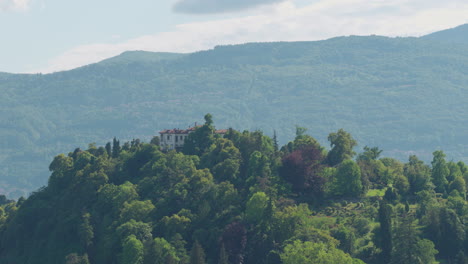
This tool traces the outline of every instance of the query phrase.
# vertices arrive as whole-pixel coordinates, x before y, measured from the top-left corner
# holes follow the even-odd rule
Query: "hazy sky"
[[[182,52],[189,52],[211,48],[217,45],[272,41],[319,40],[336,36],[351,35],[419,36],[427,33],[468,23],[468,0],[261,0],[83,0],[79,1],[61,0],[0,0],[0,71],[9,72],[50,72],[71,69],[117,55],[126,50],[136,50]]]

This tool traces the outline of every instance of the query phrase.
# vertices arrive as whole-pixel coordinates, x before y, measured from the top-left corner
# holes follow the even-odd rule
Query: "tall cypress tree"
[[[195,241],[195,242],[192,247],[191,251],[190,264],[205,264],[205,254],[203,249],[201,245],[200,245],[198,241]]]
[[[112,153],[111,144],[109,141],[105,146],[106,151],[108,155],[108,157],[111,157]]]
[[[120,145],[119,139],[118,141],[114,136],[112,148],[112,156],[113,158],[117,158],[119,155],[121,150]]]
[[[392,207],[384,201],[380,203],[379,210],[379,220],[380,224],[379,237],[381,243],[381,247],[382,251],[381,255],[383,263],[387,263],[390,259],[392,250],[392,226],[391,221]]]

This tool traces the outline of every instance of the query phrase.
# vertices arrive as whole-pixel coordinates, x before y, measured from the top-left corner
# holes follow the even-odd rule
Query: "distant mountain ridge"
[[[99,62],[99,64],[119,63],[140,62],[156,62],[164,60],[171,60],[179,58],[184,56],[186,54],[178,53],[159,52],[137,51],[126,51],[119,55]]]
[[[433,33],[422,37],[424,39],[433,40],[452,43],[468,43],[468,24],[463,24],[465,25],[461,25],[454,28],[444,30]]]
[[[271,135],[275,129],[282,145],[293,138],[296,125],[307,127],[310,134],[327,146],[327,134],[343,128],[359,140],[358,153],[364,145],[373,146],[379,143],[384,155],[405,159],[413,152],[428,162],[434,149],[444,149],[450,158],[468,161],[468,109],[465,105],[468,98],[468,47],[464,44],[447,44],[423,38],[393,38],[371,36],[367,37],[339,37],[323,41],[301,42],[253,43],[241,45],[220,46],[210,50],[184,54],[141,52],[128,52],[105,61],[68,71],[51,74],[0,74],[0,138],[0,192],[15,198],[44,184],[48,176],[47,167],[54,155],[78,147],[85,148],[89,141],[104,144],[115,136],[123,141],[138,137],[147,141],[160,130],[167,128],[185,128],[197,121],[206,113],[212,113],[217,127],[255,130],[260,129]]]

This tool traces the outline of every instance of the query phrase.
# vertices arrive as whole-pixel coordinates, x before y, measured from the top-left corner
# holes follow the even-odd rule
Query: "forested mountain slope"
[[[422,38],[430,40],[434,40],[443,42],[462,43],[468,43],[468,24],[464,24],[453,28],[436,32],[422,37]]]
[[[275,129],[281,143],[293,138],[296,125],[307,127],[320,142],[324,143],[328,132],[343,128],[352,133],[362,145],[379,145],[387,155],[406,160],[409,153],[415,153],[424,160],[430,160],[433,149],[443,148],[450,158],[467,160],[468,146],[466,139],[468,128],[468,108],[466,104],[468,92],[468,46],[461,44],[444,44],[417,38],[392,38],[371,36],[366,37],[339,37],[323,41],[309,42],[252,43],[243,45],[221,46],[211,50],[187,54],[170,54],[133,52],[99,63],[64,72],[42,75],[0,74],[0,187],[0,192],[15,197],[45,184],[48,172],[45,165],[57,153],[67,151],[79,146],[84,148],[88,142],[104,143],[114,136],[123,139],[139,138],[148,139],[164,128],[186,128],[207,112],[217,116],[219,128],[261,129],[271,136]]]
[[[406,164],[390,158],[380,158],[380,148],[368,147],[356,157],[354,151],[357,143],[349,133],[341,129],[328,135],[332,150],[327,151],[301,127],[297,127],[295,139],[279,149],[276,141],[259,131],[254,132],[229,130],[223,137],[215,133],[211,116],[205,115],[205,124],[189,135],[181,152],[161,151],[156,137],[148,144],[136,139],[126,143],[116,140],[104,147],[91,145],[87,150],[76,149],[67,155],[59,154],[50,164],[51,175],[47,186],[16,202],[0,197],[0,264],[154,264],[168,263],[187,264],[304,264],[313,263],[342,264],[404,264],[467,263],[468,257],[466,183],[468,179],[468,166],[462,162],[447,161],[443,151],[434,151],[430,167],[413,155]]]

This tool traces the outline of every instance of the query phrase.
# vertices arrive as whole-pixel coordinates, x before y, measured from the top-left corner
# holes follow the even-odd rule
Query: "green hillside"
[[[0,186],[0,192],[16,197],[45,184],[48,175],[47,164],[54,155],[77,147],[86,148],[89,141],[103,144],[115,136],[122,140],[131,140],[134,136],[147,141],[160,130],[167,128],[187,128],[208,112],[215,115],[218,128],[232,127],[239,129],[261,129],[271,136],[275,129],[281,143],[293,138],[296,125],[307,127],[312,135],[325,145],[328,132],[343,128],[352,133],[362,145],[358,147],[379,145],[384,155],[406,160],[411,152],[426,160],[431,160],[434,149],[443,148],[449,159],[468,160],[468,108],[466,104],[468,92],[468,46],[461,44],[448,44],[417,38],[392,38],[371,36],[366,37],[340,37],[322,41],[306,42],[253,43],[244,45],[220,46],[212,50],[186,54],[170,54],[131,52],[106,61],[69,71],[43,75],[0,75]]]
[[[356,140],[343,129],[328,134],[332,149],[328,152],[303,128],[297,127],[295,139],[282,147],[275,140],[258,131],[237,131],[230,128],[224,136],[215,133],[212,116],[205,115],[205,124],[189,134],[181,151],[161,151],[156,139],[146,144],[137,139],[127,142],[114,141],[104,146],[91,145],[88,149],[57,155],[50,164],[51,175],[47,186],[36,191],[26,199],[11,202],[0,195],[0,263],[5,264],[229,264],[407,264],[468,263],[468,242],[466,220],[468,216],[468,205],[466,198],[468,167],[465,163],[448,161],[443,151],[435,151],[430,167],[413,155],[406,163],[390,158],[380,158],[380,148],[366,148],[355,157]]]

